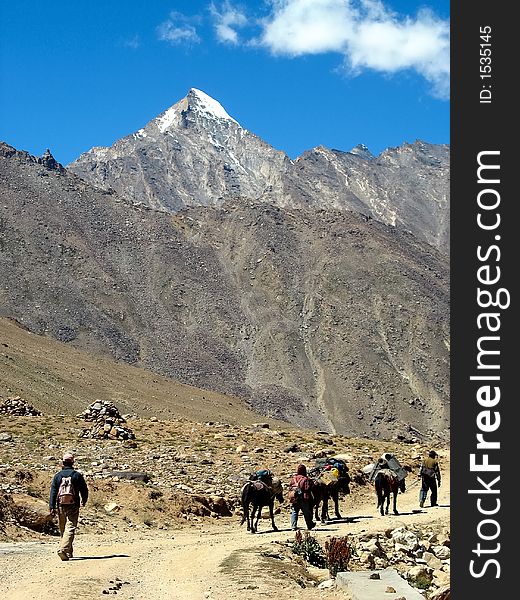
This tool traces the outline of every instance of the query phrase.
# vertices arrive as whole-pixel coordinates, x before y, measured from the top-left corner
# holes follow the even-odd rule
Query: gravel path
[[[284,513],[276,519],[281,532],[271,532],[268,520],[262,520],[259,534],[251,535],[233,519],[223,519],[217,523],[197,525],[178,530],[125,533],[124,540],[112,531],[102,536],[78,533],[75,544],[75,559],[62,563],[56,555],[57,541],[0,544],[0,586],[3,600],[55,600],[56,596],[67,600],[99,598],[111,594],[127,600],[239,600],[275,597],[279,600],[299,598],[310,600],[338,598],[347,599],[345,592],[334,589],[301,588],[288,576],[284,581],[283,569],[275,576],[262,570],[257,557],[262,547],[276,551],[278,541],[283,542],[293,537]],[[417,511],[418,485],[411,481],[406,494],[398,496],[400,515],[382,517],[376,513],[375,502],[355,505],[355,498],[348,497],[341,503],[341,509],[351,522],[333,522],[328,525],[319,525],[313,533],[321,543],[329,536],[341,536],[351,533],[369,533],[406,525],[440,523],[449,528],[449,474],[445,473],[439,496],[440,506]]]

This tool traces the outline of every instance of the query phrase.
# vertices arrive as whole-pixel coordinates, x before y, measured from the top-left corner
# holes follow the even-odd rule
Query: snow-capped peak
[[[228,114],[220,103],[200,90],[195,88],[191,88],[188,94],[188,101],[195,100],[194,105],[195,103],[196,108],[216,118],[229,120],[237,124],[239,123]]]
[[[238,122],[227,113],[220,103],[203,92],[195,88],[191,88],[185,98],[168,109],[158,117],[155,121],[161,132],[167,131],[174,123],[179,121],[181,113],[188,109],[211,118],[215,119],[228,121],[240,126]]]

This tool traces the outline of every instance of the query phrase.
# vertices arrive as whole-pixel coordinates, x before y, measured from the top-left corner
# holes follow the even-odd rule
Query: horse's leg
[[[320,505],[323,501],[323,494],[321,488],[319,488],[319,492],[315,490],[314,495],[314,517],[316,522],[318,521],[322,521],[322,518],[320,516],[319,509]]]
[[[376,481],[375,485],[375,489],[377,497],[377,510],[378,508],[382,516],[383,514],[384,516],[384,495],[383,491],[380,487],[380,482]]]
[[[242,520],[241,525],[246,521],[247,521],[247,531],[250,531],[251,527],[250,516],[249,512],[250,508],[250,502],[249,500],[246,496],[243,500],[242,504],[243,508],[243,516]]]
[[[251,496],[248,500],[247,505],[248,526],[248,530],[254,532],[253,529],[253,518],[255,507],[255,502],[254,500]]]
[[[256,533],[255,521],[255,517],[258,510],[258,505],[254,503],[253,503],[250,517],[251,521],[251,533]],[[257,519],[257,524],[258,522],[258,517]]]
[[[263,506],[262,504],[259,504],[257,508],[257,511],[255,525],[255,534],[258,530],[258,524],[260,517],[261,519],[261,514]]]
[[[339,510],[339,490],[335,490],[333,493],[333,497],[335,509],[335,515],[337,519],[341,519],[342,517]]]
[[[323,496],[322,500],[321,521],[322,523],[327,524],[329,519],[328,516],[328,497],[326,493],[324,493]]]
[[[400,513],[398,513],[396,505],[397,501],[397,491],[396,489],[393,493],[393,509],[394,515],[398,515]]]
[[[274,499],[272,499],[269,503],[269,508],[270,516],[272,524],[272,527],[274,531],[278,531],[278,529],[275,524],[274,517]]]
[[[386,504],[385,513],[387,516],[389,511],[390,497],[390,493],[391,492],[387,491],[386,498]]]

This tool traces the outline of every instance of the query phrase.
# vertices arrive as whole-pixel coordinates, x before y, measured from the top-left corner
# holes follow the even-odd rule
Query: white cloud
[[[445,99],[449,93],[449,21],[441,19],[429,10],[421,10],[414,18],[400,16],[390,10],[379,0],[271,0],[272,14],[262,22],[263,30],[258,42],[274,54],[291,56],[335,52],[343,55],[345,67],[352,73],[358,73],[365,69],[370,69],[385,73],[393,73],[408,69],[414,70],[430,82],[434,94]]]
[[[189,18],[182,14],[174,11],[172,11],[167,20],[160,24],[157,28],[157,35],[159,39],[175,45],[189,43],[187,44],[199,43],[200,39],[194,26],[189,23]]]
[[[275,54],[285,54],[295,56],[306,54],[314,54],[333,51],[341,51],[345,46],[347,41],[352,35],[352,24],[350,8],[345,0],[285,0],[273,2],[274,13],[263,22],[264,30],[259,42]]]
[[[245,26],[248,21],[243,11],[231,5],[230,1],[225,1],[219,10],[214,3],[211,3],[210,10],[217,38],[221,42],[235,45],[239,43],[239,38],[236,29]]]
[[[137,34],[129,38],[122,41],[122,46],[128,48],[134,49],[134,50],[139,48],[141,46],[141,42],[140,38]]]

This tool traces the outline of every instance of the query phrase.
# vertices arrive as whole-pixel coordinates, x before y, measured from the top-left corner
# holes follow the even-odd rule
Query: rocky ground
[[[352,478],[351,493],[339,502],[344,519],[320,526],[312,534],[322,546],[333,537],[348,537],[353,553],[348,569],[377,569],[392,565],[430,598],[449,598],[438,594],[449,584],[449,448],[439,448],[443,477],[439,507],[419,510],[417,471],[427,446],[421,444],[349,438],[315,431],[274,428],[266,423],[243,426],[215,422],[126,417],[125,425],[135,434],[135,439],[95,439],[83,436],[93,425],[79,416],[0,416],[0,540],[1,585],[11,600],[24,597],[47,598],[46,583],[66,570],[74,576],[68,584],[73,598],[92,598],[104,593],[117,593],[126,598],[251,598],[281,590],[277,597],[326,598],[347,596],[335,588],[328,569],[314,567],[290,550],[295,536],[289,529],[289,504],[278,505],[276,519],[280,533],[271,532],[270,521],[262,519],[257,536],[249,534],[240,523],[239,489],[252,471],[269,467],[286,484],[299,461],[312,466],[317,458],[334,455],[346,458]],[[47,501],[51,477],[59,468],[63,451],[73,450],[90,487],[90,499],[82,512],[76,544],[78,558],[66,564],[54,557],[57,541],[55,524],[47,522]],[[399,516],[379,516],[376,511],[374,490],[361,469],[378,458],[385,450],[394,453],[409,472],[407,491],[398,497]],[[28,588],[27,572],[35,587]]]

